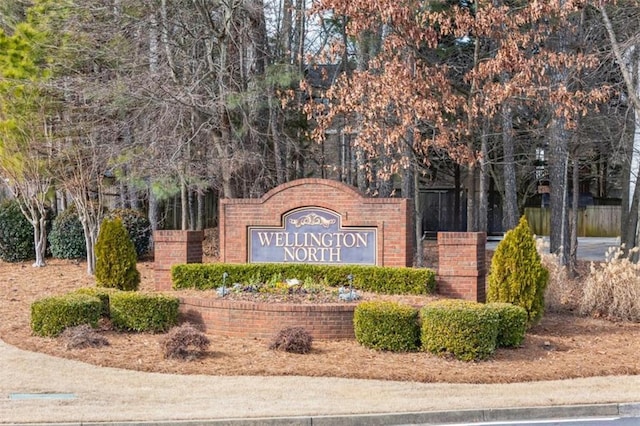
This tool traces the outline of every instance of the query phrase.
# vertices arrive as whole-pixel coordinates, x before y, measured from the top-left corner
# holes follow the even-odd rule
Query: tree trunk
[[[571,221],[570,228],[571,232],[570,239],[569,268],[569,273],[571,277],[575,276],[577,264],[578,230],[578,220],[579,198],[579,159],[575,158],[573,162],[572,175],[572,185],[573,189]]]
[[[35,254],[36,258],[33,267],[42,267],[46,265],[45,259],[46,255],[47,229],[47,225],[46,212],[43,211],[36,220],[32,222],[34,226],[34,240]]]
[[[467,171],[466,183],[467,217],[466,228],[468,232],[473,232],[477,230],[476,186],[477,170],[476,162],[468,166]]]
[[[195,230],[196,228],[197,212],[197,208],[196,204],[198,199],[194,195],[194,191],[188,188],[188,198],[189,220],[189,230]]]
[[[637,177],[640,172],[640,160],[637,156],[640,152],[640,101],[640,81],[637,77],[640,73],[640,54],[638,56],[639,44],[632,44],[624,53],[618,42],[606,9],[607,3],[601,1],[599,8],[617,64],[624,80],[627,96],[634,109],[634,136],[631,148],[628,152],[629,159],[628,168],[628,190],[623,193],[622,206],[628,208],[623,210],[621,236],[621,241],[626,250],[629,250],[637,245],[638,221],[640,194],[640,189],[637,184]]]
[[[487,120],[485,120],[481,137],[481,157],[479,161],[479,183],[478,206],[478,231],[488,233],[488,188],[489,182],[488,159],[488,131]]]
[[[502,133],[504,164],[503,170],[504,176],[504,195],[505,193],[503,224],[505,230],[509,230],[515,228],[519,221],[519,213],[517,195],[516,168],[515,161],[515,151],[514,140],[512,132],[513,128],[512,121],[512,110],[508,102],[504,102],[502,106]]]
[[[417,162],[414,166],[413,176],[413,183],[412,187],[413,191],[414,207],[414,223],[416,250],[415,260],[414,262],[416,267],[423,267],[424,265],[423,231],[422,229],[423,209],[420,198],[420,189],[418,165]]]
[[[454,218],[453,225],[455,231],[461,231],[460,227],[461,211],[461,202],[460,204],[461,197],[461,193],[462,189],[460,171],[460,167],[457,163],[454,167],[454,189],[455,187],[454,196]]]
[[[567,194],[568,172],[567,168],[568,158],[568,141],[569,137],[564,118],[554,117],[550,125],[549,144],[551,152],[550,159],[549,175],[550,183],[550,206],[551,210],[550,227],[550,251],[558,255],[559,263],[563,266],[568,265],[569,255],[569,230]]]
[[[206,224],[205,222],[206,218],[205,217],[205,213],[206,193],[203,191],[197,191],[197,211],[196,230],[203,230]]]
[[[181,192],[180,196],[181,202],[181,230],[189,230],[189,215],[188,188],[186,182],[182,181],[181,186]]]

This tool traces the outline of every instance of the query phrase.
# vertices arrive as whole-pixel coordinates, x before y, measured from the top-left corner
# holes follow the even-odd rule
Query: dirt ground
[[[94,278],[87,275],[85,263],[50,259],[46,268],[33,268],[29,263],[9,264],[0,262],[0,339],[19,348],[82,361],[95,365],[153,372],[213,375],[300,375],[426,382],[473,383],[508,383],[612,375],[640,375],[640,324],[611,322],[601,319],[580,317],[569,312],[546,314],[541,323],[529,331],[522,347],[515,349],[500,349],[487,361],[467,363],[423,353],[393,353],[373,351],[360,346],[354,341],[314,341],[311,353],[303,355],[283,353],[268,349],[269,342],[265,340],[229,338],[209,334],[211,345],[208,353],[202,358],[192,361],[165,360],[160,349],[161,334],[133,333],[118,333],[108,330],[101,331],[111,344],[107,347],[68,350],[61,339],[41,338],[32,335],[29,326],[30,306],[33,301],[46,296],[62,294],[80,287],[95,285]],[[153,285],[153,263],[141,261],[138,266],[142,279],[141,290],[151,290]]]

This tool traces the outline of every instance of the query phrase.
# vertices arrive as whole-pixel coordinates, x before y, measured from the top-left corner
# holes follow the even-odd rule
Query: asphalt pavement
[[[596,262],[605,260],[608,253],[612,250],[614,250],[620,246],[620,239],[612,237],[578,237],[578,241],[577,258],[581,260],[592,261]],[[488,237],[486,248],[489,250],[495,250],[501,239],[497,237]],[[549,238],[547,237],[542,237],[543,241],[548,245]]]

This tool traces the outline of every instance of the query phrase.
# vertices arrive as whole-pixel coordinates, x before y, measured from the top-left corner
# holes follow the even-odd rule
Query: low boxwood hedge
[[[83,324],[88,324],[96,328],[102,312],[103,305],[99,298],[86,294],[70,293],[62,296],[47,297],[33,302],[31,306],[31,328],[34,334],[45,337],[54,337],[60,334],[65,328]]]
[[[234,264],[212,263],[214,264],[181,264],[172,266],[172,277],[174,289],[194,289],[205,290],[217,288],[222,285],[224,272],[229,274],[225,284],[238,283],[248,283],[257,276],[267,279],[272,276],[278,274],[285,278],[294,278],[303,281],[309,278],[317,282],[325,282],[329,285],[337,287],[350,284],[347,278],[350,274],[353,278],[353,288],[384,294],[431,294],[435,292],[435,274],[432,270],[423,268],[413,268],[343,265],[339,266],[327,265],[297,264]]]
[[[357,342],[366,347],[379,350],[394,351],[413,351],[419,348],[420,327],[418,319],[418,309],[411,306],[389,301],[370,301],[361,303],[354,309],[354,330]]]
[[[522,307],[507,303],[497,303],[487,303],[486,308],[495,310],[499,317],[497,344],[498,347],[517,347],[521,345],[524,340],[528,322],[528,315],[526,310]]]
[[[179,298],[156,294],[150,294],[135,292],[128,292],[121,291],[110,294],[110,318],[115,329],[126,331],[151,332],[165,332],[177,324],[178,320],[179,302]]]
[[[76,290],[74,293],[81,294],[97,297],[101,301],[102,305],[101,316],[106,318],[110,318],[110,296],[119,290],[109,288],[99,287],[84,287]]]
[[[466,361],[486,359],[495,351],[498,337],[500,317],[496,309],[488,308],[486,305],[474,302],[459,300],[441,300],[429,304],[422,308],[421,313],[422,324],[421,329],[421,340],[423,349],[436,354],[452,354],[455,358]]]

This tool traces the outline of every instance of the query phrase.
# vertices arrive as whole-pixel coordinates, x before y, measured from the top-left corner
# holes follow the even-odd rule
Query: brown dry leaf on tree
[[[517,349],[500,349],[487,361],[467,363],[420,352],[410,353],[378,352],[364,348],[353,341],[314,341],[311,352],[303,355],[269,350],[269,340],[229,338],[208,334],[211,344],[205,356],[193,361],[164,360],[161,344],[165,334],[117,333],[110,330],[100,331],[109,341],[109,346],[69,350],[62,339],[41,338],[32,335],[29,324],[30,306],[33,301],[46,296],[57,295],[85,286],[95,286],[93,278],[87,275],[85,266],[71,261],[51,260],[45,268],[31,268],[30,263],[14,264],[0,263],[0,339],[20,348],[98,365],[153,372],[216,375],[292,375],[344,377],[426,382],[475,383],[497,383],[612,375],[640,374],[640,323],[617,323],[565,314],[547,314],[542,321],[528,333],[522,347]],[[143,290],[153,291],[153,263],[141,262],[137,265],[141,273]]]

